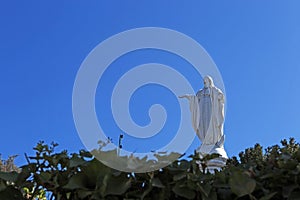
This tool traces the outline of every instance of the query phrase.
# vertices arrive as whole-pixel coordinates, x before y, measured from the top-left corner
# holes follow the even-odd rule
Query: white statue
[[[196,95],[187,95],[179,96],[179,98],[187,98],[189,101],[192,118],[192,125],[197,135],[202,143],[200,147],[197,150],[201,155],[217,153],[221,155],[222,158],[227,159],[227,155],[224,149],[224,139],[225,137],[223,133],[224,117],[224,95],[221,90],[214,86],[213,79],[209,76],[204,76],[204,88],[198,91]]]

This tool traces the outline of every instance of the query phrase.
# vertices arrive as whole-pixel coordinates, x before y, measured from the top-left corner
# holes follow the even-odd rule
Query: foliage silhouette
[[[198,199],[210,200],[219,199],[225,200],[236,199],[257,199],[261,200],[276,199],[286,199],[291,200],[300,198],[300,149],[298,143],[292,138],[288,140],[282,140],[280,145],[275,145],[264,149],[258,144],[240,153],[239,158],[233,157],[228,160],[227,164],[221,171],[217,171],[213,174],[200,170],[199,165],[204,166],[209,157],[200,159],[198,154],[192,155],[190,160],[183,159],[175,161],[165,168],[150,173],[129,173],[117,171],[106,166],[93,157],[90,153],[82,150],[77,153],[69,154],[65,151],[57,153],[53,150],[57,144],[47,145],[40,141],[35,148],[36,155],[28,158],[29,163],[21,167],[21,171],[0,172],[0,199],[6,200],[15,199],[46,199],[46,192],[49,199],[64,200],[70,199],[74,200],[103,199],[113,200],[122,199]]]

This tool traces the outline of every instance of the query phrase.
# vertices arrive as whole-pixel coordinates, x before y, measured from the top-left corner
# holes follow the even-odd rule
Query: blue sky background
[[[49,142],[54,141],[60,144],[59,149],[67,149],[73,153],[84,147],[77,134],[72,115],[72,90],[77,71],[87,54],[100,42],[113,35],[128,29],[150,26],[170,28],[181,32],[193,38],[203,46],[213,59],[221,72],[226,89],[227,99],[227,112],[225,124],[226,143],[225,147],[229,156],[237,155],[241,150],[259,143],[266,147],[277,143],[284,138],[295,137],[298,142],[300,138],[299,125],[299,105],[300,65],[299,57],[300,49],[300,2],[296,0],[286,1],[265,0],[239,1],[158,1],[72,1],[4,1],[0,3],[0,132],[0,152],[5,159],[9,155],[20,154],[16,163],[25,163],[24,153],[33,154],[32,148],[40,139]],[[161,62],[172,60],[171,64],[178,65],[182,62],[176,58],[168,59],[169,55],[153,51],[147,55],[147,50],[127,58],[126,63]],[[176,103],[173,97],[160,88],[145,88],[143,90],[150,94],[154,90],[166,95],[163,99],[168,106],[166,109],[175,113],[170,120],[176,121]],[[137,110],[147,111],[146,107],[139,108],[132,107],[133,117],[139,124],[147,124],[147,117]],[[149,105],[155,96],[145,100],[138,91],[132,103],[145,101]],[[198,85],[198,79],[190,72],[186,72],[193,85]],[[100,110],[99,118],[109,119],[108,113]],[[115,77],[114,72],[107,75],[112,81]],[[128,141],[127,146],[134,145]],[[100,104],[96,108],[102,110]],[[170,132],[175,125],[169,127]]]

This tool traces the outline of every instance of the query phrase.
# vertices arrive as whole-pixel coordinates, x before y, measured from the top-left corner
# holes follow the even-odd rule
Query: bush
[[[56,154],[54,149],[57,144],[48,145],[41,142],[35,147],[36,155],[32,157],[27,157],[28,164],[22,166],[20,172],[0,172],[0,199],[47,199],[65,200],[70,199],[74,200],[81,199],[129,199],[201,199],[208,200],[220,199],[224,200],[237,199],[258,199],[262,200],[275,199],[299,199],[300,195],[300,155],[299,144],[292,138],[288,141],[283,139],[280,146],[276,145],[264,149],[258,144],[240,153],[239,158],[233,157],[227,161],[227,164],[222,171],[211,174],[199,170],[199,162],[205,163],[208,158],[200,160],[197,154],[190,156],[191,160],[181,159],[162,169],[147,173],[125,173],[109,168],[97,160],[89,153],[83,150],[78,153],[69,154],[65,151]]]

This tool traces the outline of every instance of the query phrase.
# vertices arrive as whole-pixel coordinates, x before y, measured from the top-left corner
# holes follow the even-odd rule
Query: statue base
[[[204,162],[206,163],[204,163],[206,167],[204,169],[202,166],[203,162],[202,164],[201,161],[198,162],[199,168],[202,172],[213,174],[215,173],[215,170],[220,171],[221,171],[222,167],[224,167],[226,164],[227,159],[220,157],[219,158],[215,158],[207,161]]]
[[[203,158],[205,155],[218,154],[220,155],[220,157],[214,158],[206,161],[202,161],[202,162],[206,162],[201,164],[201,162],[198,163],[201,171],[209,172],[213,174],[216,171],[214,170],[220,171],[226,164],[226,162],[228,158],[227,154],[223,146],[212,145],[208,145],[202,144],[197,150],[197,151],[200,155],[200,158]],[[204,169],[202,169],[202,164],[205,164],[206,168]]]

